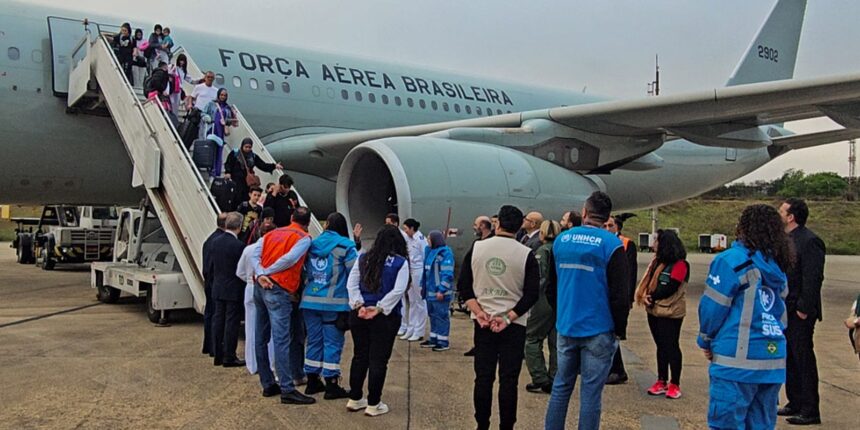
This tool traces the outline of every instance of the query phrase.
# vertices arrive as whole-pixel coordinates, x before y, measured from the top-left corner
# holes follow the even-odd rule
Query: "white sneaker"
[[[404,334],[399,337],[402,340],[407,340],[411,338],[413,336],[411,332],[407,331]]]
[[[388,405],[380,401],[380,403],[376,405],[371,405],[366,407],[365,411],[365,415],[373,417],[388,413],[389,409]]]
[[[416,334],[414,335],[413,335],[407,339],[410,342],[414,342],[423,340],[423,336],[421,336],[417,334]]]
[[[367,400],[366,398],[361,398],[363,399],[357,400],[348,399],[347,407],[348,411],[353,412],[359,411],[368,407]]]
[[[407,331],[406,330],[406,329],[401,328],[397,333],[398,338],[400,336],[401,336],[405,335]]]

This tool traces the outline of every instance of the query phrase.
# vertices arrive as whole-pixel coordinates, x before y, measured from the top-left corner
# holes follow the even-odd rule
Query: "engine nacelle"
[[[472,223],[477,215],[494,215],[502,204],[513,204],[525,212],[536,210],[542,212],[547,219],[559,219],[563,212],[581,208],[584,201],[592,192],[603,188],[587,177],[524,153],[501,146],[428,137],[395,137],[366,142],[352,149],[345,158],[338,175],[336,191],[337,210],[345,215],[349,223],[362,223],[365,233],[361,236],[364,241],[372,239],[388,213],[397,213],[401,220],[412,217],[420,221],[425,235],[432,229],[457,232],[457,238],[449,237],[448,244],[459,251],[467,248],[473,239]]]

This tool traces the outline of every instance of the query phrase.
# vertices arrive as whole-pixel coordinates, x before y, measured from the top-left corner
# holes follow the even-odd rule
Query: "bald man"
[[[483,215],[477,217],[473,223],[473,227],[477,240],[482,240],[492,236],[493,234],[493,228],[491,219],[487,216]]]
[[[520,241],[525,245],[535,251],[541,246],[541,242],[539,234],[540,225],[543,221],[543,215],[539,212],[529,212],[523,220],[522,229],[524,233]]]

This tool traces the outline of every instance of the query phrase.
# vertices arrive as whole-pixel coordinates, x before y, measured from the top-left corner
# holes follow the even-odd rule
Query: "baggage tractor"
[[[218,205],[220,210],[223,212],[233,211],[235,208],[233,200],[235,195],[235,184],[231,179],[223,178],[214,178],[210,190]]]

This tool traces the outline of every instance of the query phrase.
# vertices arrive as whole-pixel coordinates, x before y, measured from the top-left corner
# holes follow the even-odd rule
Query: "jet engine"
[[[429,137],[394,137],[366,142],[352,149],[343,161],[337,178],[336,203],[338,211],[344,214],[350,224],[359,223],[364,227],[363,242],[373,240],[387,213],[397,213],[401,219],[414,218],[421,222],[423,233],[436,228],[448,234],[449,244],[458,251],[466,249],[473,239],[472,223],[477,215],[494,215],[503,204],[513,204],[525,212],[533,210],[541,211],[547,219],[559,219],[563,212],[581,208],[584,201],[593,191],[604,188],[598,178],[584,176],[549,162],[515,150],[496,145]]]

